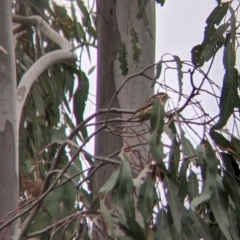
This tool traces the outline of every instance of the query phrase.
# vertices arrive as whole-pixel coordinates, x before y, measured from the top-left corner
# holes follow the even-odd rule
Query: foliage
[[[72,156],[77,152],[79,141],[83,142],[88,136],[86,128],[82,128],[71,141],[68,149],[63,150],[58,160],[57,166],[53,167],[60,146],[67,138],[68,132],[72,130],[83,121],[83,115],[89,91],[88,87],[89,81],[86,71],[81,69],[82,52],[86,51],[90,55],[90,48],[96,47],[95,13],[88,8],[82,0],[76,2],[63,5],[53,1],[24,1],[18,2],[12,1],[12,11],[21,21],[21,17],[41,17],[52,29],[61,34],[62,38],[71,44],[73,52],[77,55],[78,60],[72,63],[62,62],[51,66],[40,75],[31,88],[26,101],[21,115],[19,148],[20,178],[21,210],[25,210],[33,207],[33,200],[38,197],[42,188],[43,180],[49,179],[48,185],[52,185],[53,189],[46,197],[41,207],[32,223],[28,233],[39,231],[64,220],[61,224],[54,226],[51,235],[52,239],[68,238],[82,234],[78,227],[83,224],[85,231],[87,226],[85,221],[75,217],[76,213],[85,208],[85,203],[81,204],[82,199],[90,196],[88,192],[77,185],[80,180],[84,180],[86,176],[83,172],[82,160],[84,155],[76,154],[76,160],[64,170],[62,178],[54,185],[54,181]],[[15,26],[14,30],[17,74],[18,83],[20,83],[25,73],[44,56],[59,49],[59,46],[40,30],[41,25],[31,25],[31,21],[19,22],[14,18]],[[28,210],[22,217],[22,222],[30,215]],[[43,239],[48,239],[51,234],[47,233],[41,235]],[[91,167],[92,159],[88,157],[88,162]],[[71,104],[73,101],[73,113]],[[74,115],[76,121],[72,120]],[[64,228],[60,227],[65,224]]]
[[[110,156],[93,156],[84,150],[85,144],[95,135],[105,128],[110,118],[102,125],[97,125],[94,133],[88,137],[87,128],[90,120],[99,114],[117,111],[109,105],[109,109],[98,110],[95,114],[87,119],[82,118],[88,96],[89,81],[87,75],[81,68],[81,51],[86,50],[90,58],[90,46],[95,46],[96,34],[94,23],[94,13],[87,8],[81,0],[77,0],[76,4],[70,3],[69,8],[53,2],[33,0],[24,2],[18,6],[13,4],[13,14],[23,16],[39,16],[71,43],[74,49],[80,48],[80,62],[55,64],[42,73],[32,87],[25,104],[21,118],[19,151],[20,155],[21,195],[22,199],[17,217],[21,216],[23,224],[27,229],[27,237],[34,237],[40,235],[42,239],[70,239],[74,237],[81,239],[90,239],[90,222],[95,224],[104,238],[109,239],[239,239],[240,225],[239,172],[239,139],[237,110],[240,106],[238,93],[239,83],[239,76],[236,64],[238,37],[237,9],[229,2],[220,4],[212,11],[207,19],[202,43],[198,44],[192,48],[192,62],[182,60],[179,56],[166,54],[152,67],[156,67],[156,75],[152,80],[152,86],[160,86],[172,98],[165,103],[155,100],[152,107],[151,112],[148,142],[149,156],[139,157],[138,165],[131,161],[136,145],[119,150],[118,160],[113,159],[115,152]],[[16,61],[18,82],[20,82],[24,73],[46,53],[56,50],[58,46],[39,31],[38,27],[22,24],[14,32],[16,39]],[[94,199],[92,193],[92,174],[107,163],[114,165],[116,169]],[[223,62],[224,74],[221,87],[209,77],[216,55],[220,53],[223,48]],[[130,129],[136,129],[136,120],[129,118],[110,132],[121,137]],[[126,59],[127,49],[124,42],[120,42],[118,58],[123,76],[128,74],[128,66]],[[134,61],[141,61],[141,49],[138,45],[138,35],[133,27],[130,32]],[[215,116],[208,112],[199,98],[207,95],[219,108],[219,114]],[[148,22],[145,11],[147,1],[139,0],[136,16],[148,28]],[[167,71],[176,71],[176,89],[167,78]],[[142,137],[141,126],[146,123],[137,122],[138,131],[133,131],[132,137]],[[191,87],[191,92],[184,93],[183,82]],[[72,120],[70,101],[73,101],[73,112],[77,125]],[[228,124],[231,120],[234,127],[231,132]],[[93,158],[101,161],[93,166]],[[29,211],[39,205],[36,213]],[[33,197],[24,196],[24,190]],[[156,1],[163,6],[166,1]],[[81,20],[76,14],[81,11]],[[144,75],[144,70],[138,75]],[[200,144],[195,144],[196,138]],[[82,167],[87,162],[87,167]]]

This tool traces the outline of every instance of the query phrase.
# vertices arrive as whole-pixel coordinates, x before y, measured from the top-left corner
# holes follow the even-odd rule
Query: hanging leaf
[[[149,141],[150,151],[154,160],[162,165],[160,166],[164,171],[166,168],[162,161],[163,161],[164,156],[163,153],[163,148],[161,147],[161,143],[160,141],[163,130],[164,124],[164,120],[165,114],[164,105],[160,99],[158,99],[154,100],[150,118],[150,123],[151,133]]]
[[[76,37],[76,39],[78,42],[79,44],[80,42],[82,41],[80,40],[85,38],[85,34],[83,28],[81,24],[79,24],[76,14],[75,9],[75,7],[73,3],[71,3],[71,11],[73,19],[73,25],[74,25],[72,29],[73,29],[75,37]]]
[[[169,171],[171,174],[173,178],[173,179],[177,179],[179,166],[180,156],[180,146],[175,137],[170,147],[169,158],[168,162],[169,166]]]
[[[212,148],[210,144],[206,141],[202,141],[201,146],[202,150],[201,148],[202,154],[203,154],[207,164],[207,172],[206,181],[204,185],[204,189],[202,193],[198,196],[194,198],[191,202],[191,209],[193,210],[202,202],[210,199],[214,187],[216,182],[218,169],[217,170],[218,161]]]
[[[223,180],[222,180],[224,188],[231,198],[235,205],[235,210],[237,214],[238,221],[240,221],[240,202],[239,187],[235,179],[234,178],[235,174],[234,173],[234,169],[233,169],[231,164],[231,160],[226,153],[222,152],[221,151],[220,155],[224,163],[226,170],[224,171]]]
[[[233,45],[233,49],[235,50],[236,33],[236,18],[235,13],[232,7],[230,6],[229,5],[229,10],[231,15],[230,20],[231,33],[230,31],[231,39],[231,41]]]
[[[88,11],[85,5],[84,6],[84,1],[80,0],[76,0],[77,4],[78,7],[81,12],[82,16],[82,22],[84,26],[87,26],[89,21],[90,21],[90,16]]]
[[[104,195],[105,195],[110,191],[112,190],[118,178],[120,172],[120,168],[116,169],[105,183],[101,188],[99,191],[99,193],[98,193],[100,197],[104,197]]]
[[[230,226],[230,233],[232,237],[232,239],[237,239],[239,238],[238,229],[238,225],[236,215],[235,209],[229,204],[228,213],[229,220]]]
[[[207,25],[205,28],[203,44],[208,42],[212,37],[214,34],[216,30],[215,25],[219,25],[222,21],[225,16],[226,16],[229,6],[230,1],[225,3],[221,3],[223,4],[220,6],[215,7],[209,16],[206,21]]]
[[[199,236],[194,226],[194,222],[188,217],[182,219],[182,223],[184,235],[185,235],[187,239],[195,240],[199,240]]]
[[[213,192],[209,200],[210,205],[216,221],[221,230],[224,234],[228,240],[232,240],[230,233],[228,215],[228,198],[224,188],[222,184],[222,180],[220,176],[219,177],[218,175],[217,180],[213,186]]]
[[[107,226],[107,232],[108,236],[109,236],[113,239],[114,239],[113,226],[113,220],[110,213],[106,207],[103,199],[101,199],[100,202],[100,208],[104,218],[105,222]]]
[[[182,87],[183,83],[182,81],[183,77],[182,68],[182,62],[179,57],[174,55],[175,56],[173,56],[177,66],[178,77],[179,93],[178,104],[181,100],[182,92]]]
[[[89,81],[85,74],[86,73],[80,72],[80,73],[79,77],[78,75],[79,85],[77,89],[74,94],[73,99],[73,110],[77,125],[81,123],[83,120],[83,116],[86,104],[87,98],[88,100],[89,86]],[[87,131],[85,127],[81,129],[81,133],[82,133],[84,139],[86,139],[88,135],[87,132]]]
[[[42,93],[40,89],[37,85],[38,84],[34,84],[32,88],[32,96],[34,100],[34,102],[38,116],[45,116],[45,106],[44,102],[42,98]],[[36,114],[35,112],[34,116]]]
[[[137,205],[137,208],[141,214],[143,218],[144,222],[145,230],[145,235],[146,233],[146,232],[149,227],[150,222],[152,218],[155,196],[155,189],[154,182],[149,176],[148,178],[140,188],[139,193]]]
[[[212,130],[216,130],[221,129],[225,126],[229,118],[232,114],[234,110],[234,106],[235,107],[239,106],[239,102],[238,89],[237,91],[238,85],[238,73],[236,69],[232,68],[227,70],[224,76],[222,90],[220,98],[220,110],[218,122],[213,126]]]
[[[196,197],[199,193],[199,189],[198,180],[196,175],[191,169],[190,172],[188,179],[188,193],[189,199],[190,201]]]
[[[184,160],[181,165],[179,173],[178,180],[177,182],[179,183],[178,185],[179,187],[178,194],[177,194],[181,202],[183,203],[185,199],[188,192],[188,188],[187,173],[188,167],[190,162],[188,161],[190,160]]]
[[[123,76],[127,75],[128,71],[128,68],[127,55],[125,43],[122,42],[119,47],[118,52],[118,59],[120,63],[120,69],[122,70],[122,74]]]
[[[182,129],[178,114],[176,112],[176,118],[178,125],[178,126],[180,130],[180,136],[182,148],[184,155],[195,164],[195,161],[196,153],[191,142],[185,137],[185,133]]]
[[[120,152],[119,156],[121,160],[121,164],[119,169],[119,173],[116,181],[114,186],[112,190],[112,202],[115,207],[118,211],[122,211],[123,210],[124,200],[127,190],[128,183],[132,181],[132,177],[131,168],[128,160],[124,152]]]
[[[211,38],[206,42],[206,46],[204,46],[202,51],[201,56],[199,60],[199,64],[201,67],[204,63],[205,62],[209,61],[212,57],[214,57],[218,50],[222,47],[224,43],[224,39],[223,35],[226,31],[230,24],[228,23],[224,23],[215,31]]]
[[[133,193],[133,182],[131,181],[130,180],[126,187],[126,190],[123,201],[123,207],[124,213],[127,218],[129,217],[133,219],[134,219],[135,215],[135,206],[132,193]]]
[[[158,78],[159,79],[161,73],[162,67],[162,61],[161,60],[157,63],[156,68],[156,74],[151,85],[151,87],[155,87],[154,86],[156,82]]]
[[[119,219],[120,223],[120,226],[123,231],[124,231],[127,236],[118,236],[118,239],[121,240],[131,240],[133,239],[144,240],[147,238],[144,235],[143,230],[139,224],[134,218],[129,217],[128,216],[124,222],[122,218]]]
[[[166,211],[163,208],[159,210],[157,214],[156,221],[157,232],[155,234],[155,239],[159,240],[164,239],[165,239],[165,232],[168,226],[167,215]]]
[[[235,152],[235,150],[233,146],[229,140],[228,140],[223,136],[222,135],[215,131],[210,130],[210,135],[213,140],[214,140],[215,144],[221,148],[221,149],[227,151],[236,153]]]
[[[210,240],[214,240],[216,238],[212,238],[212,236],[210,232],[209,227],[199,214],[194,212],[190,210],[189,212],[188,210],[188,215],[189,217],[194,223],[195,228],[201,238]]]
[[[164,184],[167,189],[168,189],[167,194],[167,200],[171,211],[171,215],[174,223],[174,227],[175,227],[180,237],[182,233],[181,216],[183,216],[184,211],[183,206],[180,202],[180,201],[177,195],[178,189],[172,182],[169,178],[165,176],[164,180]]]
[[[230,35],[228,35],[226,40],[225,45],[223,56],[223,62],[224,68],[230,71],[229,73],[230,77],[231,75],[235,75],[234,68],[234,67],[236,63],[236,55],[234,47],[232,41],[231,43]],[[237,82],[236,80],[235,82]]]

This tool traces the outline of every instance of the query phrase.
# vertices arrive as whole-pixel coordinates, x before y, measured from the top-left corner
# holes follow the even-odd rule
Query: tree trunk
[[[97,72],[97,109],[108,108],[110,102],[114,94],[121,86],[124,80],[130,75],[139,72],[154,63],[154,58],[155,44],[154,40],[155,30],[155,9],[154,2],[151,1],[147,4],[146,11],[148,18],[150,31],[153,37],[152,38],[143,23],[142,19],[137,19],[136,15],[138,11],[137,1],[133,1],[125,0],[121,1],[111,0],[97,0],[97,21],[98,43]],[[136,109],[142,105],[153,93],[151,86],[151,81],[141,76],[137,76],[129,81],[123,88],[114,100],[111,107],[129,109]],[[95,137],[95,155],[107,157],[113,153],[121,150],[123,144],[122,139],[103,130]],[[94,176],[94,184],[93,188],[95,196],[111,174],[114,168],[108,164],[100,168]],[[128,66],[129,70],[128,74],[123,77],[118,59],[118,50],[122,41],[126,45]],[[142,54],[138,62],[133,60],[133,55],[131,37],[130,31],[133,26],[138,35],[139,40],[139,44],[142,49]],[[134,164],[137,159],[141,159],[148,160],[148,150],[142,151],[143,147],[135,147],[134,149],[138,154],[131,156]],[[124,146],[130,148],[134,145],[139,143],[139,139],[135,138],[134,139],[124,138]],[[93,231],[93,240],[102,239],[94,226]],[[116,114],[109,114],[109,118],[124,117],[128,118],[130,115],[122,115]],[[153,68],[146,73],[152,79],[154,72]],[[97,117],[96,121],[104,120],[106,116],[102,115]],[[148,141],[147,135],[143,135],[144,142]],[[145,127],[141,126],[136,128],[137,131]]]
[[[0,185],[0,219],[3,219],[3,223],[10,217],[11,217],[15,214],[7,215],[7,214],[16,209],[18,204],[18,165],[18,136],[16,112],[16,84],[15,61],[13,43],[11,13],[11,1],[0,1],[0,27],[1,31],[0,38],[0,144],[1,160]],[[0,239],[10,239],[15,234],[16,222],[14,222],[7,229],[0,232]]]

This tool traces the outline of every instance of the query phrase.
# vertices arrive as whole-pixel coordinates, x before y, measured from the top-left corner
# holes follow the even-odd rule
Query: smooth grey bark
[[[96,108],[101,109],[108,108],[110,102],[116,90],[116,87],[114,81],[114,61],[116,57],[118,47],[120,43],[120,37],[116,23],[116,15],[115,10],[116,4],[114,0],[97,0],[97,29],[98,39],[97,62],[97,91]],[[95,155],[99,156],[103,156],[107,157],[112,153],[120,150],[122,146],[122,142],[120,138],[107,132],[103,130],[95,137]],[[108,178],[115,168],[111,164],[107,164],[97,170],[94,176],[94,182],[93,187],[94,195],[97,195],[98,191]],[[95,226],[93,228],[93,240],[101,239],[101,238]],[[111,107],[119,108],[119,104],[116,98]],[[105,115],[101,115],[96,118],[96,121],[100,121],[105,119]],[[119,114],[109,114],[109,118],[121,117]]]
[[[9,215],[7,214],[17,209],[18,205],[19,183],[18,170],[18,132],[17,127],[16,104],[16,83],[15,60],[13,44],[11,12],[11,1],[0,1],[0,27],[1,31],[0,38],[0,151],[1,155],[0,160],[1,164],[0,171],[0,218],[4,222],[14,215],[14,213]],[[4,230],[0,232],[0,239],[11,239],[12,236],[16,234],[16,226],[17,222],[16,221]]]
[[[115,93],[122,85],[125,79],[129,76],[143,70],[154,63],[155,41],[154,42],[155,30],[155,10],[154,1],[149,1],[147,5],[146,10],[149,22],[149,28],[153,37],[151,37],[142,21],[136,18],[137,8],[137,1],[121,0],[122,1],[110,0],[97,0],[97,31],[98,35],[97,78],[97,94],[96,105],[97,109],[108,108],[110,100]],[[138,76],[133,78],[124,86],[111,106],[112,107],[127,109],[136,109],[142,105],[147,99],[153,95],[153,91],[150,80],[144,77]],[[121,139],[105,131],[101,131],[95,138],[95,155],[108,157],[111,154],[121,150],[123,143]],[[94,183],[93,188],[95,197],[99,190],[109,177],[114,169],[111,165],[105,165],[97,170],[94,176]],[[129,71],[127,76],[123,76],[120,67],[117,57],[119,45],[122,41],[126,44]],[[134,26],[139,38],[139,43],[142,49],[142,55],[139,62],[133,62],[133,56],[130,30]],[[132,157],[132,163],[140,159],[144,160],[143,162],[148,160],[148,148],[143,151],[141,146],[133,149],[139,153]],[[130,147],[136,144],[139,144],[139,139],[124,138],[124,147]],[[102,239],[101,234],[96,227],[93,227],[93,240]],[[153,79],[154,70],[153,68],[147,72],[148,77]],[[146,143],[149,137],[145,134],[142,141],[140,143]],[[97,117],[96,121],[104,120],[106,116],[102,115]],[[114,118],[119,117],[119,114],[110,114],[108,118]],[[143,126],[136,128],[136,131],[141,130]],[[130,117],[124,115],[120,117]]]

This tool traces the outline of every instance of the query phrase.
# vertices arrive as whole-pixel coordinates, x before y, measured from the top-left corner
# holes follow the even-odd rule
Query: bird
[[[154,95],[149,99],[138,109],[134,112],[132,117],[130,117],[127,121],[134,119],[138,119],[142,122],[146,121],[150,119],[151,112],[153,104],[156,99],[159,99],[162,104],[165,104],[167,99],[169,99],[169,97],[166,93],[160,92]]]

